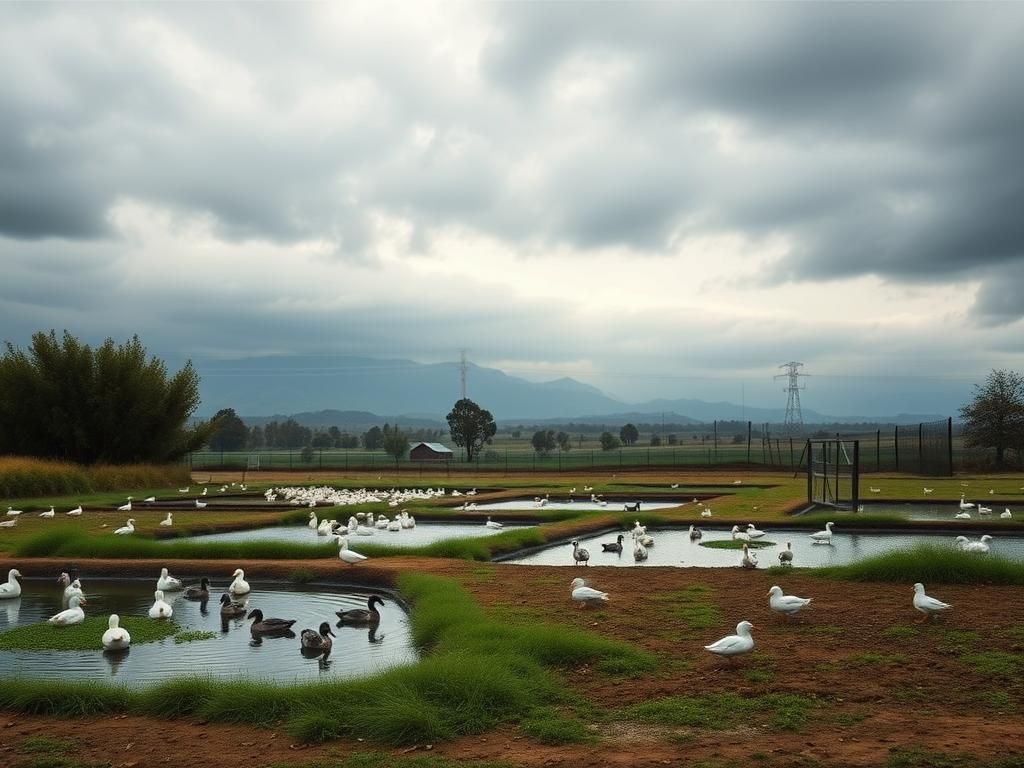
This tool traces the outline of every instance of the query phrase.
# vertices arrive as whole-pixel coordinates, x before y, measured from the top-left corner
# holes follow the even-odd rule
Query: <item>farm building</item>
[[[434,462],[448,462],[452,460],[453,456],[453,451],[442,444],[433,442],[419,442],[409,450],[409,461]]]

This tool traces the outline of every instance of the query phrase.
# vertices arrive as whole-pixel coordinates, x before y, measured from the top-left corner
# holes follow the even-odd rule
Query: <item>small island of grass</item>
[[[726,540],[701,541],[700,546],[717,549],[741,550],[745,544],[751,549],[759,549],[777,545],[777,542],[762,540],[745,541],[734,539],[724,539]]]
[[[86,617],[82,623],[69,626],[56,626],[41,622],[19,627],[0,633],[0,650],[52,650],[61,651],[102,650],[102,635],[108,628],[109,615]],[[181,627],[173,621],[148,619],[144,617],[121,616],[120,626],[129,632],[132,645],[151,643],[179,633]]]

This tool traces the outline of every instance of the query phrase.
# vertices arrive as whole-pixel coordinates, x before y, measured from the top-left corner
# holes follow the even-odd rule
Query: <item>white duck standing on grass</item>
[[[579,578],[575,578],[571,583],[571,599],[576,602],[581,606],[601,606],[606,605],[609,601],[609,597],[607,593],[592,588],[586,585],[585,579]]]
[[[118,511],[127,512],[132,512],[132,497],[130,495],[127,499],[127,503],[118,507]]]
[[[19,516],[23,514],[23,510],[16,510],[9,506],[8,505],[6,514],[11,517],[15,517]]]
[[[710,508],[711,507],[707,507],[702,510],[701,515],[702,518],[709,518],[712,516],[712,512]]]
[[[778,553],[778,558],[781,565],[792,565],[793,559],[793,552],[791,546],[791,542],[787,542],[786,549]]]
[[[340,535],[337,539],[339,550],[338,556],[341,561],[351,565],[357,564],[368,559],[368,557],[348,548],[348,540]]]
[[[39,513],[39,517],[46,519],[51,519],[55,517],[55,509],[52,505],[49,510]]]
[[[66,512],[65,514],[69,516],[81,516],[83,512],[83,509],[80,503],[77,507]]]
[[[588,550],[580,546],[579,541],[572,541],[573,551],[573,558],[576,564],[588,565],[590,554]]]
[[[736,628],[736,634],[724,637],[710,645],[704,646],[705,650],[722,657],[729,659],[731,665],[733,657],[749,653],[753,650],[754,642],[751,633],[753,626],[749,621],[741,621]]]
[[[769,603],[770,609],[787,617],[794,615],[811,603],[812,598],[803,598],[792,595],[784,595],[780,586],[773,586],[768,593]]]
[[[229,586],[228,592],[234,595],[243,595],[248,594],[251,590],[250,585],[244,580],[244,571],[241,569],[237,569],[232,573],[233,580]]]
[[[173,513],[168,510],[167,516],[164,520],[160,521],[159,525],[165,527],[173,527]]]
[[[111,614],[108,621],[108,628],[103,634],[101,640],[103,647],[105,651],[119,651],[128,649],[131,640],[130,635],[127,631],[119,626],[119,616],[116,614]]]
[[[166,592],[181,591],[184,587],[183,583],[178,579],[170,575],[166,567],[161,569],[161,574],[157,581],[157,589]]]
[[[164,593],[161,589],[154,592],[154,602],[147,613],[151,619],[169,619],[173,614],[173,609],[164,599]]]
[[[11,599],[19,597],[22,591],[21,585],[19,581],[21,574],[17,569],[10,569],[7,582],[0,584],[0,599]]]
[[[14,516],[14,518],[0,522],[0,528],[12,528],[16,526],[18,518]]]
[[[84,610],[80,607],[88,602],[85,598],[74,594],[69,601],[69,608],[58,613],[48,619],[48,623],[57,626],[67,626],[82,623],[85,617]]]
[[[135,519],[131,518],[127,520],[126,525],[118,528],[113,531],[114,535],[129,535],[134,533],[135,529],[134,525]]]
[[[922,583],[915,583],[914,588],[913,607],[925,616],[921,621],[926,621],[941,613],[952,609],[952,605],[948,604],[929,596],[925,593],[925,589]]]
[[[743,550],[743,554],[740,565],[744,568],[757,568],[758,564],[756,556],[753,552],[751,552],[748,545],[744,543],[742,550]]]
[[[834,522],[827,522],[824,530],[810,534],[810,536],[815,544],[831,544],[833,534],[832,529]]]

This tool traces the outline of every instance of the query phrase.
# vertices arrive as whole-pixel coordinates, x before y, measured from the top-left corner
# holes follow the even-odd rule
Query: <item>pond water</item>
[[[955,516],[961,512],[958,502],[880,503],[864,503],[862,511],[866,514],[894,514],[903,516],[910,520],[940,520],[955,523],[961,522]],[[983,521],[1000,520],[1000,515],[1005,509],[1009,509],[1014,519],[1024,520],[1024,507],[1009,507],[1005,504],[988,503],[983,505],[992,510],[991,514],[979,514],[976,508],[967,511],[972,521]],[[817,512],[824,510],[813,510]]]
[[[761,567],[779,565],[778,554],[790,541],[794,554],[793,567],[814,567],[845,564],[861,558],[923,542],[954,545],[955,536],[947,534],[860,533],[843,531],[841,526],[835,526],[831,545],[816,544],[809,537],[809,531],[765,526],[765,540],[775,542],[775,546],[754,550]],[[738,567],[742,556],[741,550],[712,549],[690,540],[687,529],[648,530],[655,541],[647,560],[639,563],[633,559],[631,536],[624,537],[625,550],[622,554],[602,552],[601,543],[616,541],[615,532],[580,538],[580,544],[590,551],[590,565],[625,566]],[[572,544],[559,544],[541,551],[505,562],[526,565],[556,565],[575,566]],[[991,552],[1024,561],[1024,536],[999,536],[991,542]],[[703,529],[702,542],[731,539],[729,531]],[[979,536],[971,535],[969,539],[976,540]]]
[[[501,531],[487,527],[483,522],[464,523],[432,522],[417,522],[416,527],[393,532],[375,529],[374,536],[347,535],[350,548],[358,551],[360,543],[364,542],[377,545],[408,546],[421,546],[448,539],[471,538],[493,535],[505,530],[512,530],[531,526],[505,524]],[[331,541],[330,537],[320,536],[306,525],[296,526],[277,526],[172,539],[166,541],[220,542],[276,541],[305,543],[316,545]]]
[[[218,602],[230,579],[211,585],[211,598],[207,604],[182,598],[182,592],[164,594],[182,631],[216,631],[215,638],[175,644],[173,636],[154,643],[133,644],[126,653],[104,653],[98,646],[96,651],[0,651],[0,676],[21,676],[54,679],[102,679],[146,684],[181,675],[199,675],[220,678],[250,678],[280,682],[342,679],[367,675],[397,665],[414,663],[418,658],[412,644],[407,613],[390,597],[382,594],[381,621],[375,632],[366,627],[337,626],[336,610],[365,607],[368,593],[281,584],[253,583],[246,604],[249,609],[260,608],[266,617],[295,618],[295,636],[254,639],[245,618],[222,620]],[[152,603],[156,580],[95,580],[82,577],[87,616],[145,616]],[[63,609],[61,603],[62,589],[53,581],[24,580],[21,598],[0,601],[0,631],[44,620]],[[307,658],[300,653],[299,633],[306,628],[317,629],[322,621],[329,621],[336,636],[329,659]]]
[[[474,511],[536,511],[540,509],[554,510],[622,512],[626,503],[633,505],[638,499],[631,499],[627,501],[617,500],[609,500],[603,505],[588,499],[572,501],[565,499],[551,499],[545,504],[541,506],[531,498],[504,501],[500,502],[478,503]],[[648,512],[662,509],[678,507],[690,502],[690,500],[648,502],[640,499],[641,510]]]

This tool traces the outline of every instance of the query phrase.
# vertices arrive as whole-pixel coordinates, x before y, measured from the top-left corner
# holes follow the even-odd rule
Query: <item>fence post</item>
[[[881,467],[880,462],[880,428],[876,432],[876,471],[880,471]]]
[[[894,428],[894,438],[895,460],[895,470],[899,472],[899,429],[897,424]]]
[[[715,462],[717,463],[718,458],[717,443],[717,420],[714,420],[713,425],[713,447]]]
[[[807,439],[806,446],[805,448],[808,460],[807,469],[807,499],[808,503],[813,502],[813,462],[812,443],[810,439]]]
[[[923,475],[924,471],[923,448],[923,423],[919,423],[918,436],[918,455],[919,467],[918,472]]]
[[[952,417],[947,417],[947,439],[948,461],[948,468],[949,466],[948,476],[953,477],[953,459],[952,436]]]
[[[750,455],[751,451],[751,422],[752,421],[748,420],[747,450],[747,454],[746,461],[748,465],[751,459]]]
[[[795,458],[793,442],[793,438],[789,436],[789,447],[790,451],[791,463],[790,464],[791,468],[795,468]]]

